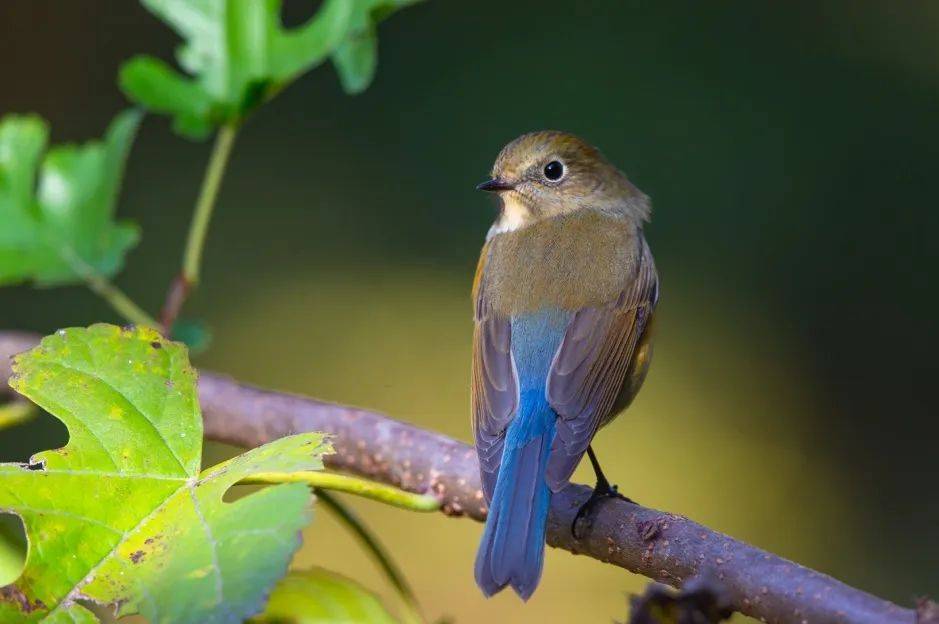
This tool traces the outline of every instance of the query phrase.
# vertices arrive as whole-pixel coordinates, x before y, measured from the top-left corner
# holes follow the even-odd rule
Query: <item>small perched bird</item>
[[[525,134],[504,147],[493,166],[491,179],[476,188],[498,194],[502,207],[482,249],[474,282],[475,318],[472,371],[473,428],[483,487],[489,510],[475,565],[475,579],[487,597],[509,585],[526,601],[536,588],[542,573],[546,523],[552,493],[564,488],[584,454],[588,454],[598,479],[594,494],[577,516],[586,515],[594,503],[617,493],[604,476],[590,446],[595,433],[629,405],[644,380],[651,358],[651,322],[658,295],[658,281],[653,259],[642,229],[650,214],[650,200],[594,148],[575,136],[555,130]]]

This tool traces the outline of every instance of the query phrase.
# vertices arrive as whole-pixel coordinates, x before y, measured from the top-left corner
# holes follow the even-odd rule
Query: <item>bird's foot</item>
[[[619,493],[616,485],[610,485],[604,478],[602,481],[598,481],[591,495],[580,508],[574,518],[571,525],[571,532],[575,540],[579,540],[583,537],[583,533],[578,531],[579,526],[584,525],[588,528],[592,522],[592,517],[600,502],[607,499],[615,498],[631,504],[637,504],[633,500]]]

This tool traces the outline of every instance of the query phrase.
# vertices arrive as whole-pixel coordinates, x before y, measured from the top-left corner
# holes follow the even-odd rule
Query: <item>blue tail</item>
[[[555,415],[541,390],[522,393],[518,414],[507,431],[501,464],[475,566],[476,582],[487,597],[510,585],[522,599],[527,600],[537,587],[542,572],[547,518],[551,495],[545,479],[548,456],[555,433]]]

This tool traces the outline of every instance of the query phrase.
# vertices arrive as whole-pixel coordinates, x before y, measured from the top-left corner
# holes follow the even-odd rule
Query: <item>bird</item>
[[[497,195],[500,209],[481,250],[473,285],[474,319],[471,395],[472,427],[488,514],[475,561],[475,581],[487,598],[510,586],[526,602],[534,592],[542,575],[547,517],[552,495],[565,487],[585,453],[593,465],[597,481],[591,497],[579,511],[571,528],[576,539],[578,522],[606,497],[621,496],[606,478],[590,445],[596,432],[629,406],[642,385],[652,359],[652,325],[660,287],[654,260],[643,231],[651,212],[651,201],[594,147],[572,134],[553,130],[527,133],[508,143],[499,153],[488,179],[476,188]]]

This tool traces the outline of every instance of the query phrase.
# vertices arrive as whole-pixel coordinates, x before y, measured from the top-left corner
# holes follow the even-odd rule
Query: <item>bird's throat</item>
[[[517,230],[531,224],[534,220],[530,208],[514,193],[508,193],[502,196],[502,209],[497,219],[490,229],[487,238],[490,238],[496,235]]]

